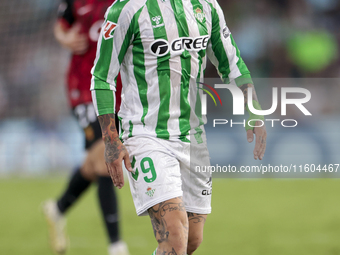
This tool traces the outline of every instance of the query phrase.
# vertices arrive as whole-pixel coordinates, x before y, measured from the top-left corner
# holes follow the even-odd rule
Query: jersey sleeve
[[[116,87],[116,83],[120,68],[126,54],[127,50],[131,43],[133,36],[133,27],[131,24],[131,18],[129,21],[129,15],[123,14],[122,11],[123,7],[121,6],[123,2],[115,1],[118,2],[118,6],[112,5],[105,14],[105,21],[102,26],[100,36],[98,41],[96,57],[93,67],[91,71],[92,75],[91,86],[92,99],[97,115],[111,114],[115,112],[115,108],[116,100],[115,95]]]
[[[65,21],[67,24],[71,26],[75,21],[75,19],[73,13],[73,0],[62,0],[59,6],[58,11],[58,19],[61,20]]]
[[[238,86],[248,83],[252,83],[250,73],[248,69],[240,55],[240,52],[237,46],[229,29],[226,24],[223,12],[219,4],[214,0],[210,4],[212,11],[212,28],[211,37],[208,45],[207,52],[208,57],[217,69],[220,76],[224,83],[229,83],[235,81]]]

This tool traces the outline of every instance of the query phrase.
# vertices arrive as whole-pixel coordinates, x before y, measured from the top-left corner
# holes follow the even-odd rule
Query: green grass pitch
[[[246,255],[332,255],[340,254],[340,180],[321,179],[315,180],[274,180],[270,179],[254,180],[241,180],[213,179],[213,212],[208,218],[205,229],[204,241],[195,255],[215,255],[219,254]],[[47,229],[40,210],[40,203],[48,198],[57,196],[65,185],[66,178],[28,179],[15,179],[0,179],[0,254],[7,255],[47,255],[52,254],[49,248],[47,236]],[[71,245],[67,255],[107,255],[107,242],[96,198],[96,190],[94,185],[68,214],[68,231]],[[156,246],[149,218],[136,216],[129,188],[125,186],[119,193],[121,209],[122,229],[122,236],[128,244],[131,255],[151,255]]]

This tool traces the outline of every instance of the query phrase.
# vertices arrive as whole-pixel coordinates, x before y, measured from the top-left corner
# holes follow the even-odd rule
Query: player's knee
[[[93,172],[98,176],[109,176],[106,164],[105,165],[104,154],[104,149],[102,141],[99,141],[93,145],[89,151],[88,154],[89,161],[90,161],[93,168],[92,171]]]
[[[189,236],[188,242],[188,246],[187,251],[188,255],[192,254],[195,250],[197,250],[201,243],[202,243],[203,239],[203,234],[199,233],[195,233],[194,235]]]
[[[169,242],[174,249],[179,252],[181,251],[185,251],[187,247],[187,237],[186,239],[187,233],[182,223],[178,222],[179,223],[170,225],[167,227],[169,235]]]
[[[96,174],[96,175],[100,176],[104,176],[108,177],[109,175],[107,167],[105,163],[101,161],[96,161],[98,162],[94,162],[94,171]]]
[[[96,175],[94,171],[92,170],[92,166],[91,162],[87,159],[87,161],[86,159],[83,165],[82,164],[81,170],[80,170],[83,177],[88,180],[95,181],[96,179]]]
[[[176,237],[178,235],[184,235],[186,231],[187,227],[187,225],[183,219],[182,221],[179,217],[179,219],[176,219],[167,221],[167,229],[170,235],[173,235],[171,236]]]

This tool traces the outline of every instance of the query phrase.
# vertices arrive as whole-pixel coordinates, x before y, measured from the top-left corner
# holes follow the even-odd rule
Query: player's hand
[[[70,50],[73,54],[77,55],[81,55],[85,53],[86,53],[87,50],[89,45],[87,35],[85,34],[80,33],[81,26],[79,24],[75,24],[66,32],[65,37],[62,43],[64,47],[65,47]]]
[[[248,130],[247,133],[247,139],[249,143],[253,142],[254,138],[254,133],[256,137],[254,152],[253,150],[255,160],[259,159],[262,160],[264,156],[266,148],[266,144],[267,134],[266,129],[264,124],[262,127],[256,127],[252,130]],[[260,126],[261,124],[261,122],[257,121],[255,125],[256,126]]]
[[[112,179],[114,186],[118,187],[120,190],[124,185],[124,179],[122,166],[122,162],[124,159],[125,166],[128,171],[132,172],[133,170],[131,166],[131,164],[129,160],[129,155],[125,147],[121,142],[118,137],[113,140],[113,143],[106,143],[105,146],[105,160],[108,171]]]

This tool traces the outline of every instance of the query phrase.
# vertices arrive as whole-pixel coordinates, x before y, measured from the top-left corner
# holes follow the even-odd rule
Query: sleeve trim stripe
[[[100,90],[94,90],[91,92],[95,109],[97,116],[103,115],[106,114],[111,114],[115,113],[115,104],[116,100],[115,95],[115,91],[102,89],[104,90],[98,89]]]

